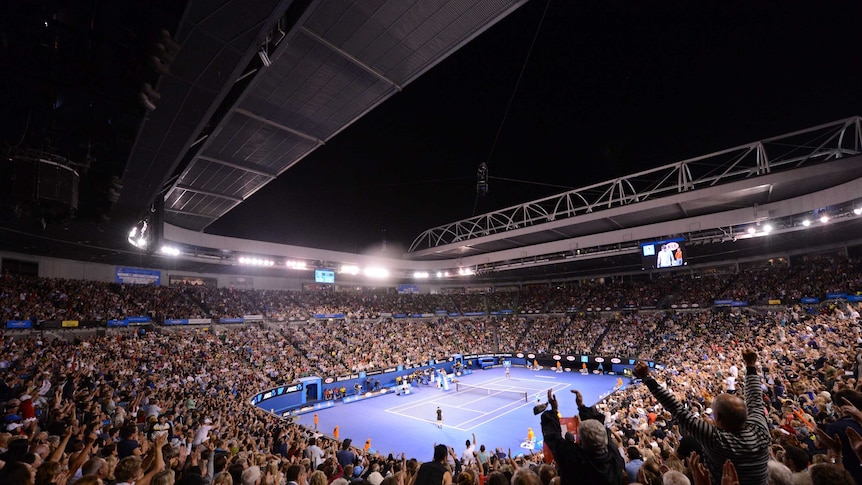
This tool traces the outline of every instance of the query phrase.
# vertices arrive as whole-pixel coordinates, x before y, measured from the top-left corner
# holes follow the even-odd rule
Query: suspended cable
[[[492,176],[488,178],[497,180],[501,180],[505,181],[529,184],[559,188],[570,190],[575,190],[575,188],[567,186],[546,183],[533,181],[523,180]]]
[[[548,0],[545,6],[542,16],[535,32],[517,80],[505,110],[497,132],[488,155],[486,162],[489,164],[503,129],[516,94],[535,44],[548,10],[550,2],[550,0]]]

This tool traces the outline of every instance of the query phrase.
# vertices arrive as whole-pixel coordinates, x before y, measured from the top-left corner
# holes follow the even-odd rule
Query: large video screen
[[[335,271],[326,269],[316,269],[315,272],[315,282],[320,283],[328,283],[335,284]]]
[[[677,268],[686,265],[685,258],[684,238],[676,238],[674,239],[641,243],[642,265],[643,269],[647,270],[652,269],[668,269]]]

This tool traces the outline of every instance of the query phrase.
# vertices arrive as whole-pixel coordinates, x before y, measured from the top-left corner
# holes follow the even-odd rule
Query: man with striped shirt
[[[745,387],[745,401],[734,395],[726,394],[717,395],[712,404],[714,425],[706,422],[687,409],[667,390],[661,387],[649,374],[649,366],[643,362],[637,362],[633,373],[643,381],[662,406],[677,418],[681,432],[698,440],[702,445],[713,485],[720,485],[723,465],[729,459],[734,465],[738,473],[740,485],[765,485],[767,481],[769,454],[771,439],[762,396],[761,385],[756,366],[757,354],[754,350],[746,349],[741,353],[746,366]]]

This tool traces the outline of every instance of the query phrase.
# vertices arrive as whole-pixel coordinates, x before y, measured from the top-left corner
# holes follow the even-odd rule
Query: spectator
[[[545,410],[541,416],[541,423],[544,440],[551,450],[558,465],[561,485],[591,484],[596,485],[616,485],[624,482],[626,474],[624,461],[613,440],[609,439],[609,431],[596,419],[584,419],[578,427],[579,442],[575,443],[564,439],[561,434],[561,425],[558,415],[558,401],[550,388],[547,395],[551,409]]]
[[[745,402],[735,396],[724,394],[717,396],[713,402],[714,418],[714,425],[701,420],[691,411],[687,409],[667,390],[661,387],[649,374],[649,366],[643,362],[637,362],[633,373],[644,381],[650,391],[662,405],[672,413],[673,417],[679,420],[681,430],[699,441],[703,446],[713,485],[719,485],[721,481],[722,467],[726,460],[730,460],[735,466],[742,483],[765,484],[768,476],[767,466],[771,439],[765,414],[759,377],[755,365],[757,361],[757,353],[752,350],[743,350],[742,356],[746,366],[745,389]]]
[[[446,461],[449,454],[449,450],[447,446],[442,444],[438,444],[434,448],[433,460],[422,464],[414,477],[413,481],[408,485],[452,485],[452,474],[446,465]]]

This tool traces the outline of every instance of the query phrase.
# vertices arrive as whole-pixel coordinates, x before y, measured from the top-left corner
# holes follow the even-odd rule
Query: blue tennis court
[[[547,389],[554,389],[564,417],[576,414],[575,396],[569,391],[576,389],[580,390],[586,403],[591,404],[597,401],[600,395],[610,392],[617,384],[619,376],[599,375],[583,375],[573,372],[558,373],[550,370],[511,369],[511,377],[506,379],[503,368],[494,368],[459,377],[460,384],[478,387],[480,389],[457,389],[454,383],[447,392],[432,386],[417,386],[407,396],[391,394],[348,404],[340,404],[318,412],[321,433],[331,436],[335,426],[339,426],[341,439],[351,438],[358,447],[370,437],[372,449],[386,454],[403,451],[409,456],[424,461],[430,459],[434,443],[443,443],[453,447],[459,455],[464,450],[464,442],[476,434],[477,446],[483,444],[490,450],[497,448],[511,448],[513,455],[525,451],[528,428],[532,428],[536,436],[535,451],[541,448],[541,430],[538,416],[533,415],[533,408],[538,402],[545,403]],[[299,423],[313,427],[313,412],[299,416]],[[443,415],[443,429],[437,429],[436,410],[439,405]]]

